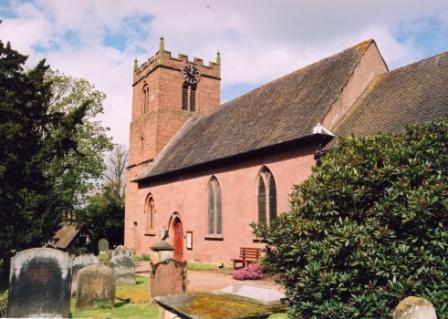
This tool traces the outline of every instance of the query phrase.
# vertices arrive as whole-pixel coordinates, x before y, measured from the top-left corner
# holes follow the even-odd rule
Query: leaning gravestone
[[[99,253],[104,252],[109,250],[109,244],[108,240],[103,238],[98,241],[98,251]]]
[[[77,275],[79,270],[87,266],[92,265],[98,264],[100,263],[98,259],[95,255],[91,254],[86,254],[78,256],[73,260],[72,274],[71,287],[71,293],[73,297],[76,293],[77,289]]]
[[[70,310],[70,285],[72,262],[67,253],[55,249],[47,248],[36,248],[26,250],[18,253],[11,259],[10,280],[9,284],[8,307],[8,317],[59,318],[68,318]]]
[[[76,306],[79,309],[83,309],[93,307],[99,303],[103,306],[113,306],[115,298],[115,281],[114,272],[111,268],[101,264],[97,264],[93,265],[90,265],[78,271]]]
[[[126,252],[123,246],[118,246],[115,250],[115,252],[109,262],[109,266],[114,269],[116,282],[117,284],[124,283],[135,283],[135,266],[134,261],[132,256]],[[120,247],[123,247],[122,249],[116,249]]]
[[[185,293],[187,289],[187,262],[183,261],[179,261],[172,259],[166,259],[166,260],[153,264],[151,263],[150,283],[151,291],[151,298],[158,296],[162,296],[176,294]]]

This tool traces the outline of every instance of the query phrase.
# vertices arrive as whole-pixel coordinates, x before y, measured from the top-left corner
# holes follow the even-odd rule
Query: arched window
[[[186,82],[185,81],[182,87],[182,110],[194,112],[196,109],[196,88],[197,90],[196,84],[190,84]]]
[[[145,207],[144,211],[145,215],[145,228],[146,232],[148,232],[153,231],[154,227],[154,221],[155,209],[154,200],[152,195],[150,192],[147,197],[145,203]]]
[[[149,88],[147,84],[145,84],[143,88],[144,99],[143,104],[143,113],[147,113],[149,109]]]
[[[219,183],[215,176],[212,176],[208,184],[208,232],[211,234],[222,234],[222,224],[221,195],[221,191]]]
[[[258,189],[257,199],[258,205],[258,222],[261,224],[267,224],[267,222],[271,223],[277,216],[277,206],[276,189],[276,185],[274,177],[268,168],[264,166],[260,171],[258,175],[257,181],[258,185],[257,189]]]

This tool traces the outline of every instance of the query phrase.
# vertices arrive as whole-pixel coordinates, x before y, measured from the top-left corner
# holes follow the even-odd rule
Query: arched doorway
[[[179,260],[183,260],[183,227],[180,218],[176,217],[174,220],[173,225],[174,239],[173,237],[174,251],[174,259]]]

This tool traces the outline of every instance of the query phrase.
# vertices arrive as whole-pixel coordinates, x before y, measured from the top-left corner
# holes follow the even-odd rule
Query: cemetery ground
[[[117,285],[115,302],[112,308],[106,307],[99,302],[94,309],[82,310],[76,310],[75,304],[76,298],[71,298],[71,317],[76,318],[158,318],[158,306],[154,303],[149,303],[149,288],[148,284],[149,268],[149,262],[143,258],[137,258],[141,260],[136,262],[136,284],[123,284]],[[195,263],[188,263],[189,291],[219,291],[220,289],[236,282],[231,276],[232,268],[218,269],[215,264]],[[255,281],[245,281],[244,283],[252,284],[263,287],[279,288],[272,278],[268,278]],[[7,290],[8,286],[7,277],[0,282],[0,307],[7,298]],[[286,314],[274,314],[268,319],[281,319],[286,318]]]

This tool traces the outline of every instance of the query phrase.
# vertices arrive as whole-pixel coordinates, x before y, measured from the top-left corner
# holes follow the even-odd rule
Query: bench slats
[[[247,265],[254,262],[258,262],[260,257],[261,252],[261,248],[253,248],[241,247],[240,250],[240,254],[238,259],[232,259],[234,263],[234,267],[235,269],[239,268],[242,268]],[[238,263],[242,265],[239,267],[236,266],[237,262]]]

